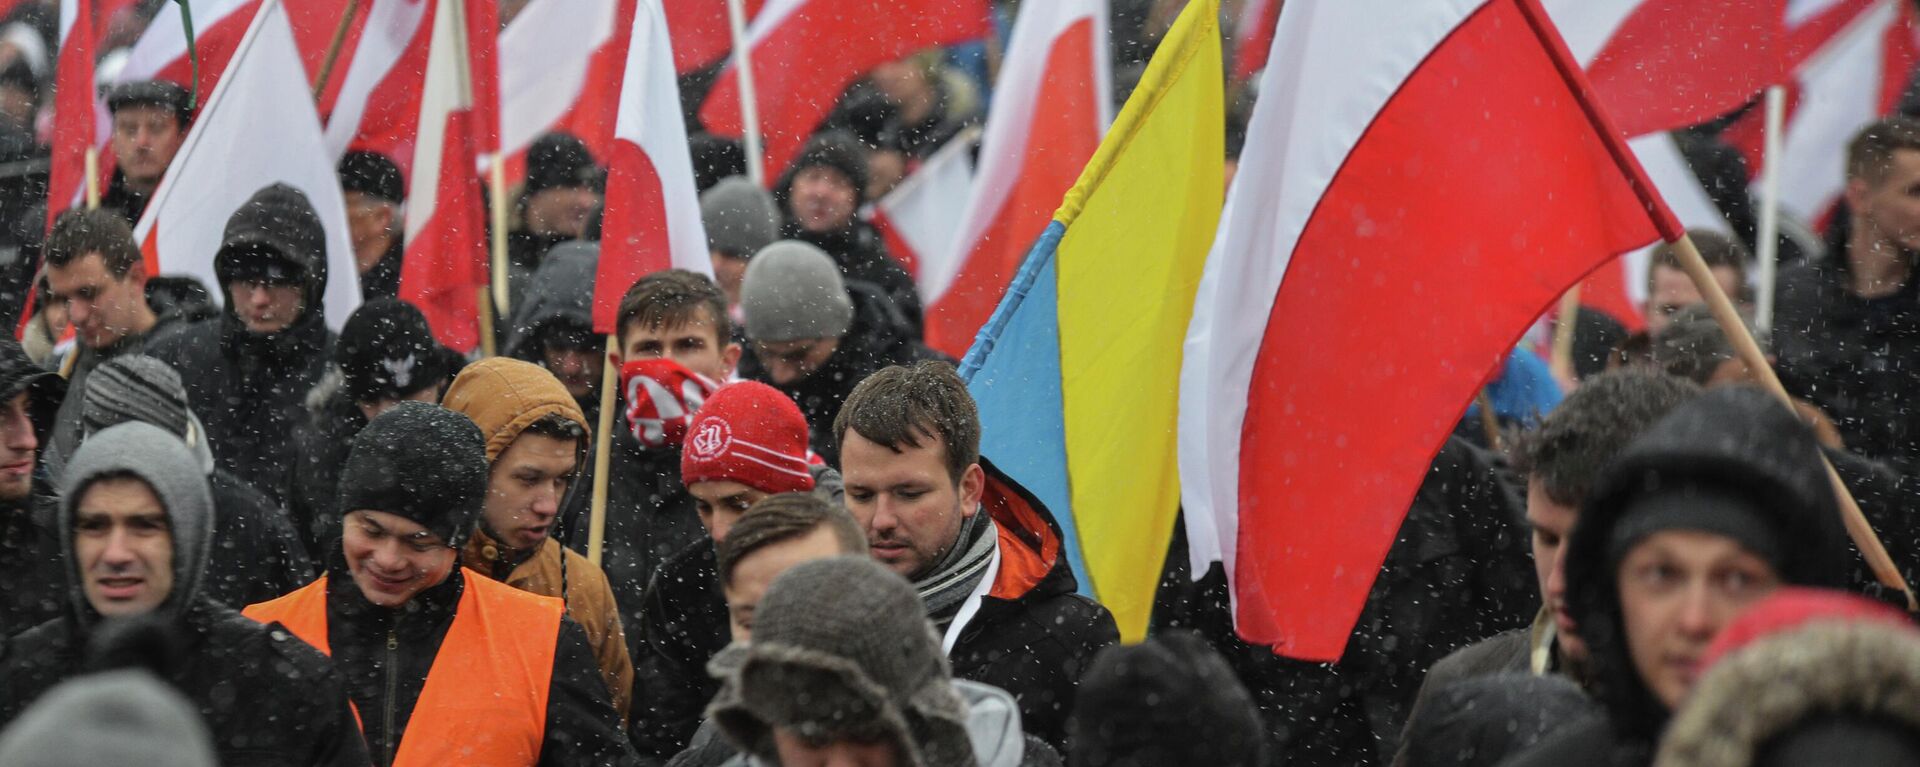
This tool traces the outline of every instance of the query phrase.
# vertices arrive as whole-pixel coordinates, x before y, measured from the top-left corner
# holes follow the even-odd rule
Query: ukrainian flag
[[[1082,584],[1113,612],[1126,641],[1143,639],[1180,500],[1176,447],[1178,383],[1183,342],[1203,268],[1224,201],[1224,103],[1218,0],[1195,0],[1186,7],[1158,49],[1109,132],[1035,245],[961,365],[984,422],[982,452],[1047,505],[1062,525],[1071,564]]]

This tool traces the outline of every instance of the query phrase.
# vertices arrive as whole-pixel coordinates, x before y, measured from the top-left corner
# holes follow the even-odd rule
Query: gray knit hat
[[[723,179],[700,195],[701,215],[711,250],[735,257],[748,257],[774,242],[779,236],[780,213],[771,194],[745,177],[736,175]]]
[[[811,741],[892,741],[910,765],[933,767],[970,767],[976,763],[966,729],[967,707],[954,689],[942,647],[926,618],[924,605],[909,582],[866,557],[839,557],[800,564],[777,578],[756,609],[753,641],[721,653],[708,668],[724,685],[707,711],[722,733],[743,751],[765,759],[776,758],[772,729],[779,726]]]
[[[810,243],[783,239],[766,247],[752,258],[745,273],[741,293],[741,305],[748,337],[756,341],[781,342],[805,339],[840,337],[850,327],[854,312],[852,301],[838,268],[830,256]]]
[[[192,451],[204,473],[211,473],[215,465],[203,425],[190,408],[182,380],[172,367],[154,358],[142,355],[123,355],[101,364],[87,376],[82,411],[83,434],[90,435],[115,425],[132,421],[148,423],[180,437]]]
[[[212,739],[194,703],[145,670],[121,670],[77,677],[51,689],[0,734],[0,763],[14,767],[65,767],[73,765],[141,764],[147,767],[213,767],[217,762]]]

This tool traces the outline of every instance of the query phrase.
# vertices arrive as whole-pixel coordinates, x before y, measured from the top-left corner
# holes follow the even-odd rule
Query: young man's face
[[[820,525],[800,536],[766,545],[743,556],[735,564],[730,578],[723,585],[723,593],[728,606],[732,641],[745,642],[750,640],[755,612],[768,587],[782,574],[793,567],[806,562],[838,556],[863,554],[843,550],[839,539],[828,526]]]
[[[1768,562],[1723,535],[1690,530],[1666,530],[1648,536],[1628,551],[1618,567],[1617,578],[1625,634],[1636,671],[1656,697],[1670,709],[1678,707],[1702,671],[1700,663],[1707,646],[1722,628],[1748,607],[1781,587],[1780,580]]]
[[[100,253],[88,253],[62,266],[48,265],[46,273],[51,301],[64,307],[81,343],[92,349],[107,348],[132,334],[148,329],[142,326],[151,318],[145,294],[147,279],[143,265],[137,263],[123,276],[115,277],[107,268]]]
[[[1864,178],[1849,178],[1845,195],[1856,221],[1870,241],[1885,241],[1897,247],[1909,250],[1920,250],[1920,150],[1896,149],[1885,173],[1877,182]]]
[[[26,500],[31,494],[34,469],[37,461],[38,442],[31,416],[31,394],[23,391],[4,403],[4,407],[0,407],[0,501],[15,502]]]
[[[1651,266],[1649,296],[1643,309],[1649,333],[1656,337],[1670,325],[1672,316],[1687,307],[1705,303],[1705,299],[1690,277],[1683,271],[1660,265]],[[1743,292],[1740,273],[1732,267],[1720,266],[1710,270],[1721,288],[1729,298],[1738,301]]]
[[[537,434],[523,433],[500,454],[491,467],[488,492],[483,517],[487,530],[498,542],[516,551],[530,550],[547,540],[577,465],[578,442]]]
[[[74,508],[74,550],[85,596],[96,612],[107,618],[146,614],[165,602],[173,585],[173,542],[166,508],[143,480],[129,478],[100,480],[88,486]]]
[[[378,263],[385,254],[388,244],[388,236],[396,231],[397,206],[390,202],[362,192],[350,191],[343,194],[346,205],[351,243],[355,251],[357,271],[364,273]]]
[[[648,359],[669,358],[688,369],[721,383],[732,377],[742,351],[740,346],[729,339],[722,339],[708,307],[701,306],[695,308],[686,320],[678,324],[647,327],[639,321],[629,321],[620,330],[620,362]]]
[[[770,494],[734,481],[707,481],[694,483],[687,486],[689,494],[693,496],[698,517],[713,541],[724,542],[732,526],[751,506]]]
[[[1566,607],[1563,556],[1566,541],[1578,519],[1578,507],[1556,502],[1546,491],[1543,483],[1537,479],[1530,479],[1526,502],[1526,518],[1532,530],[1532,548],[1537,580],[1544,605],[1549,609],[1557,629],[1556,639],[1563,654],[1570,660],[1581,661],[1587,657],[1586,647],[1577,634],[1577,626]]]
[[[419,593],[446,580],[458,559],[458,553],[444,540],[417,523],[399,515],[371,510],[355,510],[346,515],[342,540],[343,550],[350,574],[365,600],[387,609],[402,606]]]
[[[957,542],[962,521],[978,511],[984,486],[984,474],[978,463],[969,466],[956,484],[945,466],[945,448],[939,437],[922,435],[920,447],[902,445],[898,452],[849,429],[842,440],[841,461],[847,508],[866,530],[871,555],[885,566],[910,580],[924,576],[933,563]]]
[[[113,114],[111,145],[118,167],[128,180],[141,185],[157,185],[185,138],[185,128],[179,124],[175,111],[157,106],[125,106]]]
[[[299,317],[304,305],[304,288],[296,283],[288,283],[237,280],[229,283],[228,290],[230,304],[249,332],[263,335],[281,332],[291,326]]]
[[[568,339],[550,339],[542,343],[542,365],[559,380],[573,398],[584,402],[592,398],[604,372],[605,359],[601,349],[594,348],[590,340],[585,345]]]
[[[813,166],[800,171],[793,177],[789,204],[795,221],[806,231],[820,233],[835,231],[845,226],[852,220],[858,200],[858,193],[852,182],[838,171],[824,166]]]

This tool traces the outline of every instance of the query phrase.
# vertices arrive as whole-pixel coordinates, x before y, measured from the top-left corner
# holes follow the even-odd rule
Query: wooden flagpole
[[[317,103],[324,93],[336,64],[344,46],[345,39],[361,4],[361,0],[350,0],[333,35],[325,57],[318,71],[313,88],[313,96]]]
[[[85,205],[88,210],[99,209],[101,198],[101,191],[99,181],[99,150],[97,146],[89,145],[85,151],[84,160],[84,195]]]
[[[1758,376],[1762,385],[1791,409],[1793,402],[1729,297],[1723,291],[1691,239],[1683,235],[1673,243],[1680,263],[1705,298],[1707,305],[1739,358]],[[1920,612],[1920,602],[1891,559],[1881,541],[1836,470],[1823,456],[1823,463],[1841,509],[1842,520],[1850,536],[1882,585],[1900,590],[1906,597],[1909,611]]]
[[[477,321],[481,353],[483,357],[496,356],[494,309],[492,303],[491,292],[488,287],[484,286],[477,289]]]
[[[588,559],[597,566],[601,564],[605,533],[605,522],[609,485],[611,436],[617,404],[618,370],[612,359],[618,350],[616,336],[611,334],[606,337],[606,355],[601,383],[600,408],[595,439],[593,484],[589,520]]]
[[[1755,252],[1757,259],[1755,326],[1762,334],[1771,332],[1775,300],[1778,252],[1780,184],[1779,168],[1783,152],[1781,133],[1785,109],[1785,91],[1783,86],[1776,85],[1767,88],[1765,101],[1764,148],[1764,163],[1761,179],[1760,207]]]
[[[511,315],[507,235],[508,223],[507,191],[504,171],[505,154],[497,151],[491,159],[489,174],[491,237],[491,261],[490,276],[492,304],[501,320]]]
[[[1495,451],[1503,450],[1501,431],[1497,415],[1494,411],[1492,402],[1488,390],[1484,387],[1476,394],[1476,402],[1479,408],[1481,426],[1488,443],[1489,448]]]
[[[1573,348],[1577,318],[1579,312],[1581,288],[1576,284],[1565,292],[1559,302],[1550,352],[1550,365],[1552,372],[1570,382],[1576,378],[1573,360]]]

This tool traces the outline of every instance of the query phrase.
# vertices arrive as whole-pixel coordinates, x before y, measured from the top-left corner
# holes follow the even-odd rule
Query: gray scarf
[[[929,617],[940,631],[944,632],[957,614],[961,606],[986,574],[998,539],[996,528],[983,507],[964,520],[955,544],[926,573],[913,584],[927,607]]]

